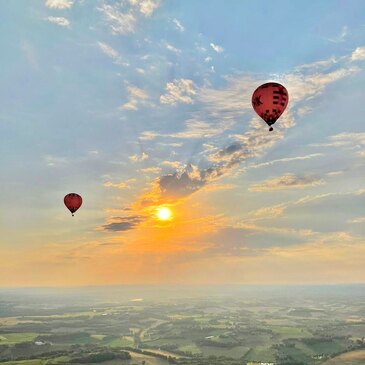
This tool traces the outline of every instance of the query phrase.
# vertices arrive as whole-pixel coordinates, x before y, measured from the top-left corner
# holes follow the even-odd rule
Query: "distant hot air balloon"
[[[64,203],[68,209],[69,209],[72,214],[73,217],[74,215],[74,213],[81,207],[82,203],[82,197],[79,195],[75,193],[68,193],[64,198]]]
[[[270,131],[274,130],[272,126],[285,110],[287,106],[289,100],[289,96],[287,91],[285,87],[278,83],[273,82],[269,82],[262,85],[257,88],[254,92],[252,96],[252,105],[255,111],[270,127]]]

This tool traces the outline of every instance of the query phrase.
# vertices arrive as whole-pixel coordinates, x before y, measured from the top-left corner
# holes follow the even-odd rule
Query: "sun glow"
[[[160,207],[156,209],[156,215],[158,219],[164,221],[171,220],[172,218],[172,212],[169,208],[165,207]]]

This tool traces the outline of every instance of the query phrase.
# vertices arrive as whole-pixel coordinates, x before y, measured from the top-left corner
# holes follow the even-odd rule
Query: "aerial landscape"
[[[320,364],[363,364],[365,360],[365,285],[344,286],[296,287],[244,287],[240,286],[210,287],[183,287],[178,290],[171,287],[141,287],[137,286],[95,287],[75,289],[2,290],[0,306],[0,360],[8,364],[80,364],[85,363],[161,365],[166,364],[236,365],[243,364],[285,364],[289,365]],[[144,294],[144,298],[132,297]]]
[[[2,0],[0,18],[0,363],[11,365],[98,364],[109,365],[365,365],[365,0],[16,0]]]

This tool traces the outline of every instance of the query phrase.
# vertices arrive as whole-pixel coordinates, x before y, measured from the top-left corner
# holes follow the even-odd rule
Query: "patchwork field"
[[[97,296],[86,304],[53,298],[51,306],[35,297],[25,302],[20,295],[9,305],[9,297],[4,305],[0,297],[0,335],[0,362],[6,364],[43,365],[69,364],[140,365],[164,365],[168,364],[189,365],[241,365],[264,362],[279,365],[354,365],[365,364],[365,322],[363,316],[365,301],[361,293],[347,298],[341,296],[329,299],[310,297],[305,302],[298,297],[289,298],[272,297],[270,293],[265,294],[237,295],[227,298],[219,296],[156,299],[134,302],[122,298],[108,303],[107,299],[100,300]],[[42,305],[45,309],[42,315]]]

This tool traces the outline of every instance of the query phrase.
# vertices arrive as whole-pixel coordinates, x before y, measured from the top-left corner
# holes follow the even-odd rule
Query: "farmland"
[[[42,365],[92,363],[138,365],[162,365],[171,363],[183,365],[236,365],[265,362],[280,365],[315,365],[360,364],[365,358],[365,302],[363,286],[350,289],[334,288],[325,295],[315,288],[302,289],[290,296],[279,288],[275,291],[270,288],[251,290],[235,288],[222,292],[211,288],[194,291],[186,288],[178,293],[170,289],[162,288],[156,291],[146,288],[133,288],[83,289],[58,293],[44,291],[32,292],[0,290],[0,362],[7,364]]]

